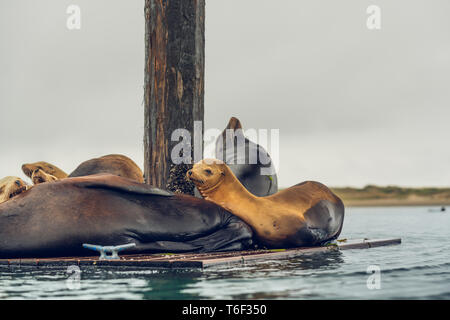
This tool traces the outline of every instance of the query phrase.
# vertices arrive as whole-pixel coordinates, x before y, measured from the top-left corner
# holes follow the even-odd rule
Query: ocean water
[[[376,248],[347,250],[315,254],[296,259],[266,261],[237,267],[220,267],[212,269],[183,271],[139,270],[120,271],[109,268],[82,268],[80,273],[67,273],[67,269],[55,269],[35,270],[24,268],[0,268],[0,299],[450,299],[450,211],[442,212],[430,207],[380,207],[376,208],[347,208],[343,231],[340,238],[402,238],[402,244]]]

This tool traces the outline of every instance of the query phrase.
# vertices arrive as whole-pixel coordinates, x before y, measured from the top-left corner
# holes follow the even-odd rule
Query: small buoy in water
[[[445,212],[446,211],[446,207],[442,206],[441,208],[441,212]]]

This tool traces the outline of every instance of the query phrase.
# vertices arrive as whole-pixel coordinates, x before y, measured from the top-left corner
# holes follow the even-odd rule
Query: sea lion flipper
[[[150,195],[167,196],[173,196],[174,194],[168,191],[154,187],[149,185],[136,182],[130,179],[125,178],[109,174],[97,174],[99,175],[94,175],[75,178],[70,178],[71,182],[80,187],[87,188],[92,188],[107,189],[124,192],[130,193]]]

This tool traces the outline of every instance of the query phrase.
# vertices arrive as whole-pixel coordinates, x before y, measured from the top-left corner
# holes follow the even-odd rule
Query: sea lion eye
[[[208,174],[210,174],[208,175],[212,174],[212,171],[209,169],[205,169],[204,171]]]

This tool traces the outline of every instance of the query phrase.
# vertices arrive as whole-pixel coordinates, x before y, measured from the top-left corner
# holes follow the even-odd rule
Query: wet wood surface
[[[154,254],[122,255],[119,260],[99,260],[98,256],[82,257],[47,258],[39,259],[35,258],[21,259],[0,259],[0,266],[4,267],[11,266],[46,267],[62,267],[71,265],[86,266],[95,266],[143,268],[157,268],[172,269],[180,268],[185,269],[198,268],[202,269],[215,266],[227,266],[258,262],[276,259],[287,259],[332,250],[367,249],[377,247],[394,245],[402,243],[400,238],[393,238],[391,239],[385,239],[367,240],[369,239],[339,240],[336,244],[319,247],[264,250],[254,250],[230,252],[202,253],[170,254]]]

